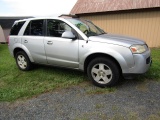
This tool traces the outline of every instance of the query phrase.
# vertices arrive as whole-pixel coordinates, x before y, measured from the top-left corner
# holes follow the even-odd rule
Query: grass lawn
[[[4,44],[0,44],[0,101],[14,101],[18,99],[24,99],[29,98],[33,96],[39,95],[39,94],[54,90],[58,88],[62,88],[67,87],[74,85],[78,85],[78,84],[88,80],[88,79],[84,73],[77,71],[52,67],[40,66],[35,69],[26,72],[20,71],[16,65],[14,58],[11,57],[9,53],[8,46]],[[154,48],[156,49],[152,49],[152,56],[153,62],[152,66],[148,72],[144,75],[138,78],[141,80],[149,79],[154,80],[159,80],[160,82],[160,66],[160,48]]]

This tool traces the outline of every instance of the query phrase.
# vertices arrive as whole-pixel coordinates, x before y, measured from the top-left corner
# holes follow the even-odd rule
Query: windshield
[[[74,19],[66,19],[69,21],[82,31],[87,37],[100,35],[105,33],[103,30],[96,26],[91,22],[86,20]]]

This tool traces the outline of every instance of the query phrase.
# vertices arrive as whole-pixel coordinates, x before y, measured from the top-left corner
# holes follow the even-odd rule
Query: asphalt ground
[[[87,81],[76,86],[72,86],[68,88],[62,89],[58,89],[54,91],[49,92],[26,100],[18,100],[14,102],[0,102],[0,120],[160,120],[160,82],[152,80],[139,81],[135,80],[125,80],[120,82],[117,86],[108,90],[96,87],[88,81]]]

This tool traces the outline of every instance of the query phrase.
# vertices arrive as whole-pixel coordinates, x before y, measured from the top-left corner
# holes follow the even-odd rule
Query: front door
[[[72,28],[62,21],[58,20],[49,19],[48,21],[47,19],[47,35],[44,39],[44,42],[46,54],[48,64],[65,67],[73,68],[77,68],[79,67],[78,60],[78,48],[79,40],[74,40],[60,37],[64,31],[72,31]]]

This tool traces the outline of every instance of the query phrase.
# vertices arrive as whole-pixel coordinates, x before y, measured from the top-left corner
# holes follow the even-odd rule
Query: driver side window
[[[59,20],[49,19],[47,21],[47,36],[56,37],[61,37],[63,33],[63,32],[68,31],[72,31],[72,28],[64,22]]]

